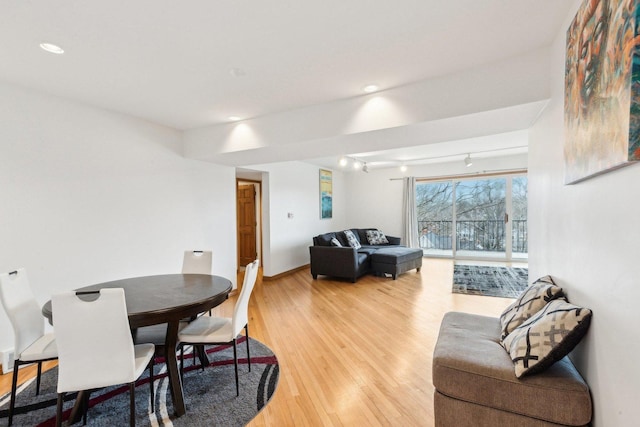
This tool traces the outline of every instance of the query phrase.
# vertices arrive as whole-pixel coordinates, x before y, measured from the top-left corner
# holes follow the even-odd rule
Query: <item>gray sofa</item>
[[[309,246],[311,274],[315,280],[321,275],[343,278],[356,282],[358,278],[368,273],[373,273],[377,275],[390,274],[395,278],[400,274],[414,268],[419,271],[422,265],[422,250],[407,248],[401,245],[401,238],[392,236],[386,236],[388,243],[384,244],[372,245],[368,243],[367,230],[378,230],[374,228],[350,228],[362,246],[358,249],[351,247],[343,231],[325,233],[313,237],[313,246]],[[332,239],[337,239],[341,247],[332,245]]]
[[[516,426],[520,427],[563,426],[586,426],[590,424],[592,415],[592,404],[589,388],[567,356],[540,373],[518,379],[514,372],[514,365],[508,354],[500,344],[501,326],[499,319],[460,312],[451,312],[446,314],[443,320],[434,352],[432,376],[435,389],[434,402],[435,427]]]

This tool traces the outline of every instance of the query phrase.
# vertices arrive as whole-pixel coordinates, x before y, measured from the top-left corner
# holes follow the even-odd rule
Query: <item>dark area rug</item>
[[[136,387],[136,426],[244,426],[257,415],[273,396],[279,377],[279,366],[276,356],[268,347],[256,340],[250,338],[251,372],[248,371],[245,340],[240,338],[238,346],[240,397],[236,396],[235,379],[232,346],[218,346],[206,348],[211,365],[203,370],[194,365],[190,355],[185,354],[186,365],[183,386],[187,413],[180,417],[175,417],[166,372],[166,366],[161,358],[157,359],[154,371],[155,401],[155,413],[150,413],[148,374],[141,377]],[[19,389],[13,421],[14,426],[55,426],[56,403],[57,367],[43,373],[40,395],[35,396],[35,379]],[[129,397],[128,386],[107,388],[92,392],[87,424],[91,426],[120,426],[129,424]],[[0,397],[0,424],[7,425],[9,393]],[[63,405],[66,412],[74,405],[73,396]]]
[[[455,265],[452,292],[456,293],[489,296],[511,298],[515,298],[521,294],[524,289],[528,286],[528,268],[521,268],[490,266]]]

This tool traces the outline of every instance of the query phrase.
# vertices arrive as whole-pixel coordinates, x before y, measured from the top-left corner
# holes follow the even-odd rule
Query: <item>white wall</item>
[[[309,263],[309,246],[313,245],[312,238],[317,234],[342,229],[346,226],[345,185],[342,172],[333,170],[333,219],[320,219],[319,190],[319,167],[304,162],[284,162],[272,164],[250,166],[251,169],[263,171],[262,189],[263,193],[263,245],[264,255],[263,264],[265,276],[274,276]],[[293,218],[288,218],[288,213],[293,213]]]
[[[638,213],[640,209],[640,165],[634,165],[571,186],[563,185],[563,127],[564,49],[566,30],[580,3],[574,0],[574,6],[552,47],[552,101],[530,132],[529,178],[529,258],[530,278],[551,274],[566,291],[570,302],[591,308],[594,314],[587,336],[572,354],[572,358],[590,386],[594,402],[594,426],[612,427],[637,425],[640,418],[639,398],[640,372],[637,363],[640,346],[638,337],[640,289],[638,284],[637,257],[639,235],[638,228]]]
[[[462,161],[415,166],[411,166],[404,174],[398,168],[378,169],[372,170],[368,173],[358,172],[345,173],[348,191],[347,206],[347,226],[355,228],[371,227],[380,229],[386,234],[398,237],[402,236],[402,218],[403,182],[400,178],[404,176],[413,176],[417,178],[437,177],[451,175],[510,169],[525,169],[527,165],[527,154],[519,155],[489,158],[484,159],[480,158],[474,159],[472,166],[467,168]]]
[[[182,158],[180,132],[133,118],[0,84],[0,266],[0,271],[10,271],[23,266],[40,303],[45,302],[53,293],[104,281],[133,276],[180,272],[184,249],[213,249],[213,271],[236,281],[235,210],[235,169]],[[0,351],[13,346],[13,336],[6,314],[0,308]]]

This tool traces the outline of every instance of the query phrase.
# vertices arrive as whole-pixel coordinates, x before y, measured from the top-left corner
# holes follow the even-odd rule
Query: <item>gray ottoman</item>
[[[391,247],[379,249],[371,255],[371,263],[374,274],[379,275],[386,273],[391,274],[395,280],[398,275],[415,268],[419,272],[421,268],[423,253],[422,249],[418,249],[403,247]]]

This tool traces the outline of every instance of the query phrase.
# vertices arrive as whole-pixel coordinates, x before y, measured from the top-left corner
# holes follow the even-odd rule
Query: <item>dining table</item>
[[[217,306],[226,300],[232,288],[232,282],[228,279],[217,275],[195,274],[164,274],[121,279],[75,289],[80,298],[92,298],[89,292],[107,288],[124,288],[125,297],[130,327],[135,334],[136,329],[158,325],[166,325],[164,335],[163,350],[168,376],[175,415],[180,416],[186,413],[182,383],[179,373],[176,349],[180,322],[192,318]],[[51,301],[47,301],[42,308],[42,313],[55,328],[55,320],[52,312]]]

